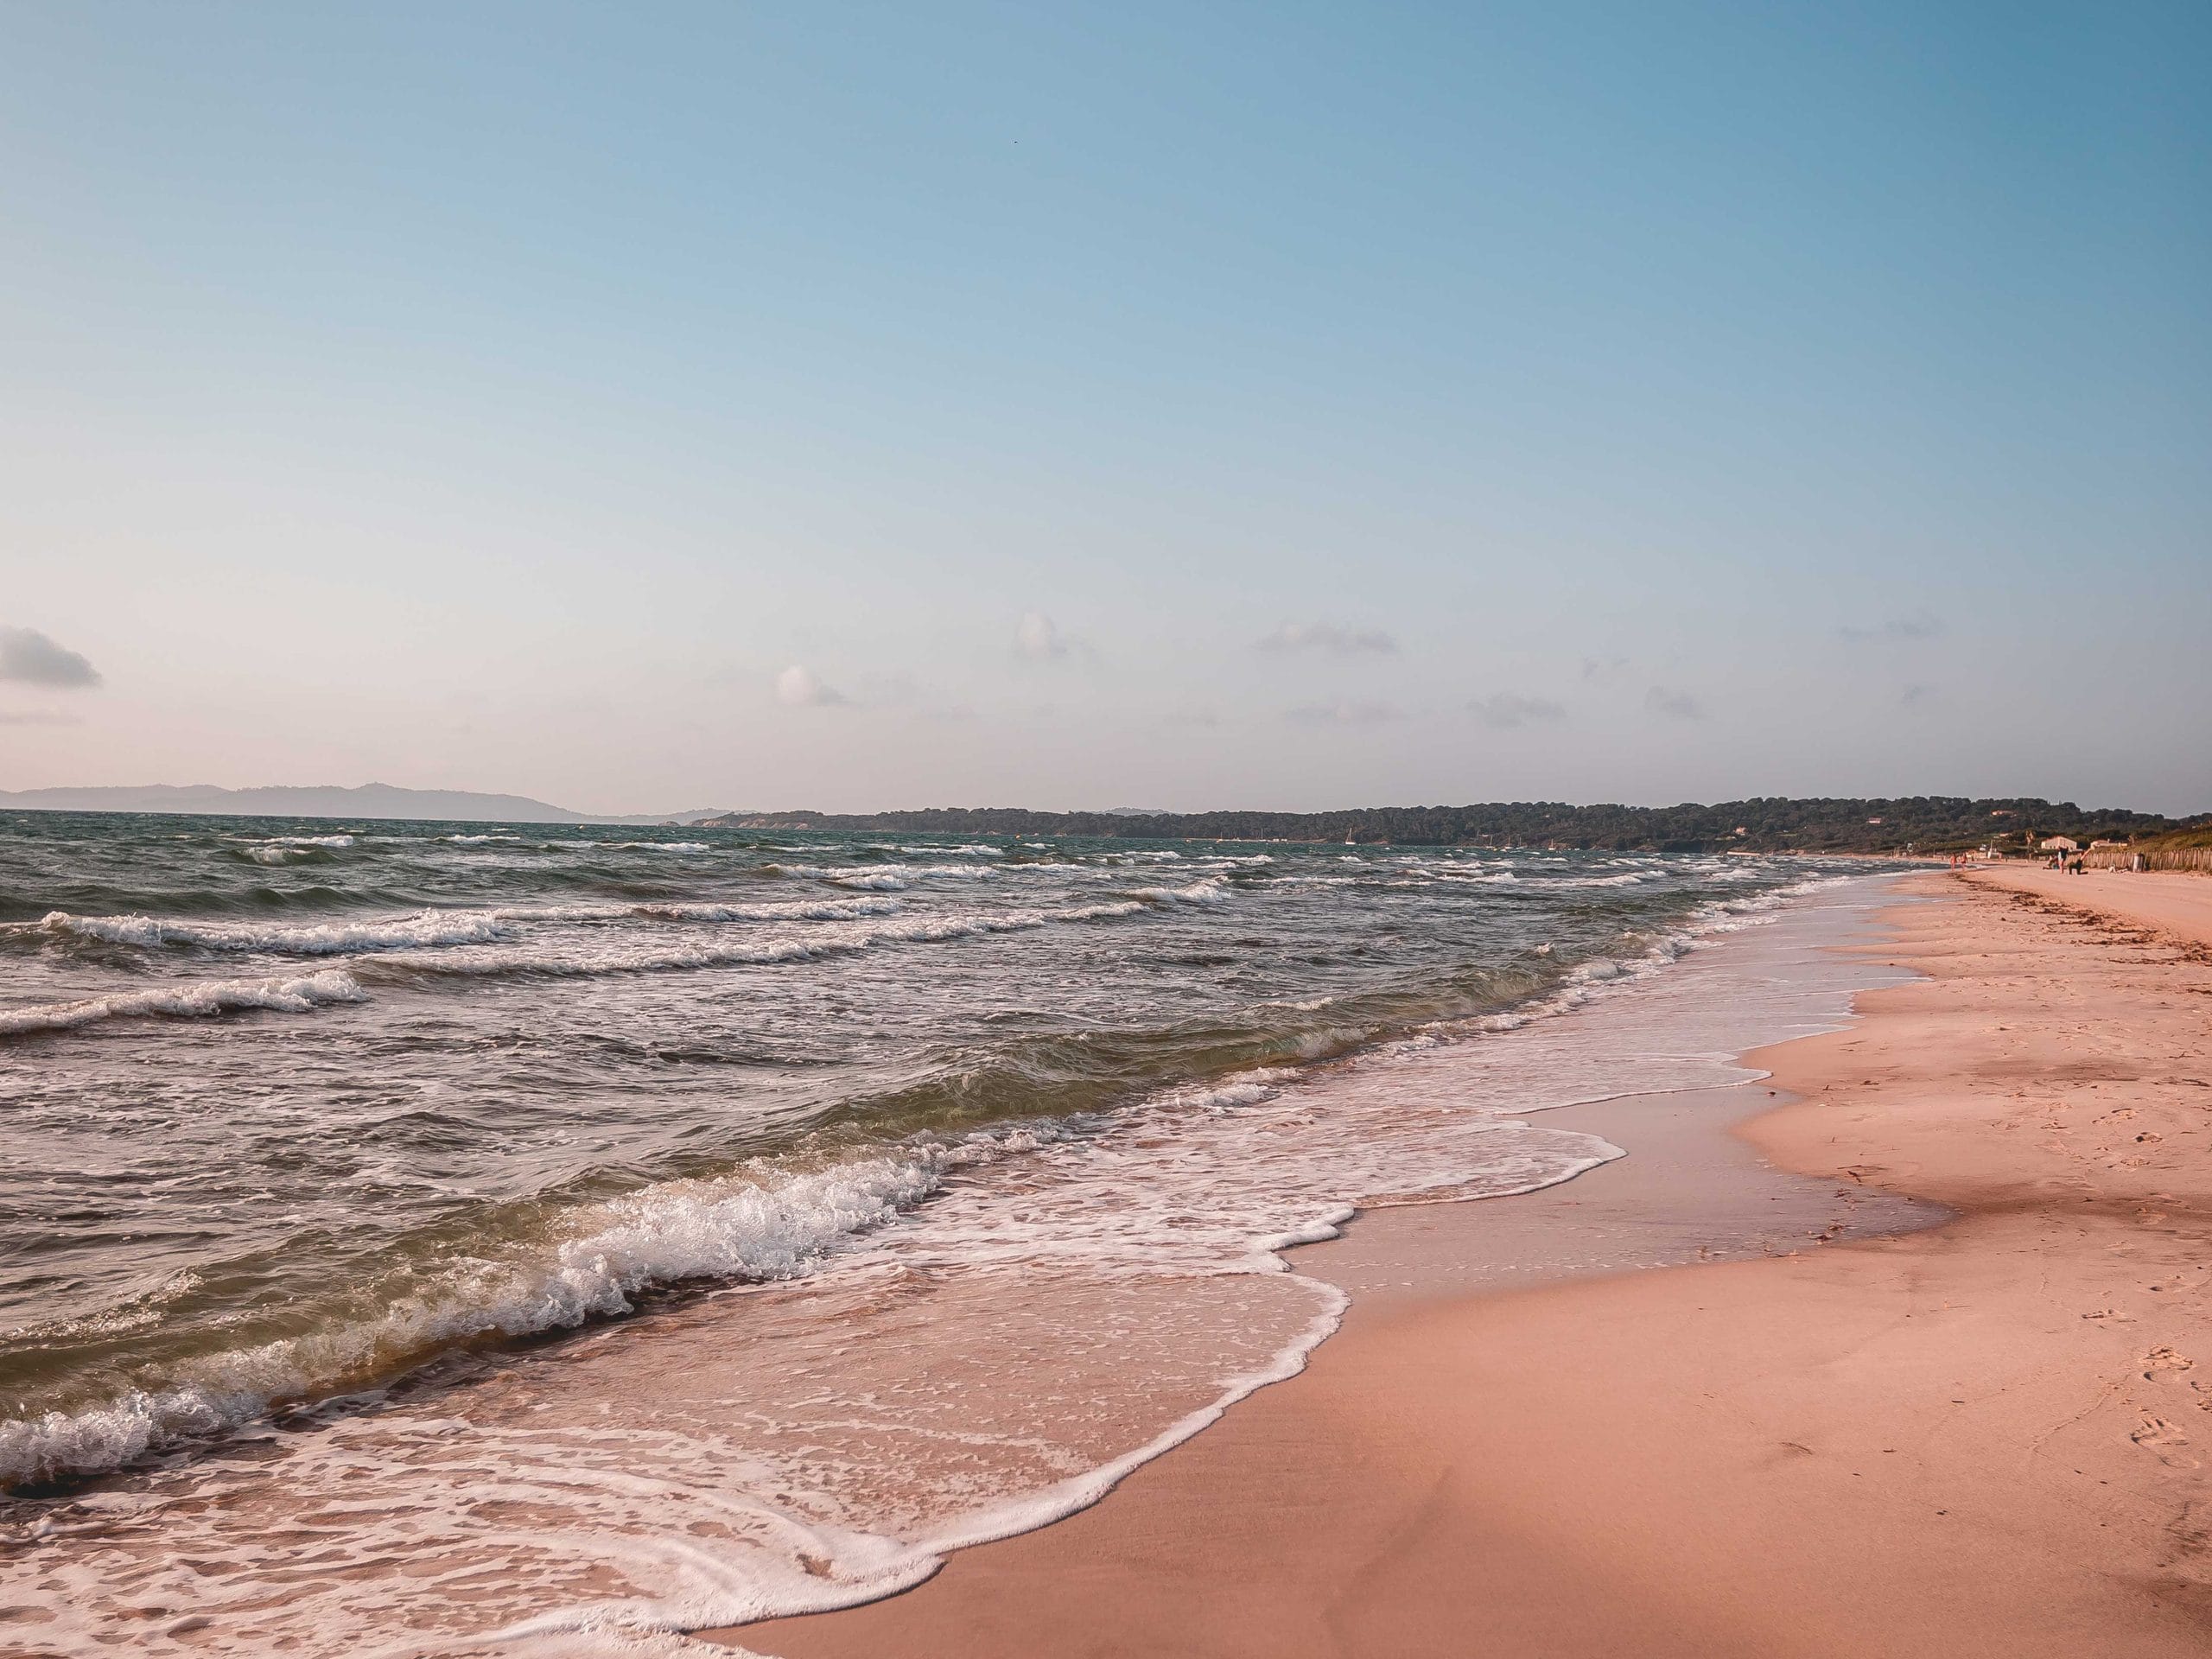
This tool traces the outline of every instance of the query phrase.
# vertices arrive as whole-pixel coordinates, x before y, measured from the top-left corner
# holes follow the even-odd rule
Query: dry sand
[[[1547,1194],[1363,1216],[1344,1242],[1298,1253],[1298,1268],[1351,1287],[1355,1313],[1300,1378],[1256,1395],[1188,1446],[1139,1471],[1098,1507],[1038,1532],[957,1555],[931,1584],[874,1606],[724,1633],[734,1643],[793,1659],[1057,1659],[1060,1656],[1564,1656],[2202,1655],[2212,1643],[2212,884],[2196,877],[2003,874],[1909,877],[1904,890],[1944,899],[1891,911],[1891,956],[1929,977],[1860,997],[1863,1024],[1756,1056],[1798,1097],[1741,1131],[1768,1158],[1818,1179],[1783,1178],[1711,1127],[1749,1103],[1741,1090],[1643,1103],[1640,1121],[1609,1129],[1632,1156]],[[1537,1279],[1562,1226],[1616,1243],[1620,1261],[1693,1259],[1684,1207],[1792,1255],[1468,1294],[1482,1263],[1518,1252]],[[1859,1236],[1909,1217],[1903,1194],[1949,1206],[1955,1219],[1904,1236]]]
[[[2072,907],[2090,910],[2110,918],[2150,928],[2180,942],[2212,942],[2212,881],[2199,875],[2095,870],[2075,876],[2042,868],[1999,864],[1976,869],[1971,878],[1980,884],[2061,900]]]

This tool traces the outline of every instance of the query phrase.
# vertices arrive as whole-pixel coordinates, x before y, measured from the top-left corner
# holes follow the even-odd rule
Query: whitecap
[[[60,1002],[0,1010],[0,1036],[73,1029],[112,1018],[143,1016],[205,1017],[234,1010],[254,1009],[299,1013],[327,1004],[365,1001],[365,994],[348,972],[334,969],[301,977],[200,982]]]
[[[1160,905],[1212,906],[1227,902],[1234,894],[1224,878],[1214,876],[1180,888],[1152,887],[1135,890],[1135,897]]]
[[[309,1395],[352,1376],[390,1370],[438,1346],[481,1335],[524,1336],[630,1312],[635,1294],[649,1287],[702,1278],[766,1280],[798,1276],[842,1239],[879,1226],[935,1191],[950,1159],[947,1147],[928,1145],[808,1173],[665,1181],[582,1210],[538,1253],[501,1262],[470,1261],[423,1294],[401,1301],[372,1320],[203,1357],[156,1387],[130,1389],[92,1408],[0,1421],[0,1486],[117,1466],[174,1439],[200,1436],[252,1421],[277,1401]]]
[[[722,966],[766,965],[861,951],[880,944],[939,943],[1044,926],[1052,918],[1039,911],[956,912],[874,924],[827,922],[801,930],[767,931],[730,939],[706,937],[629,944],[463,948],[410,955],[383,965],[385,973],[468,976],[512,975],[584,976]]]
[[[487,942],[508,933],[496,912],[427,910],[408,917],[306,925],[200,922],[138,915],[86,917],[58,911],[48,913],[37,925],[47,932],[74,935],[148,949],[176,944],[214,950],[309,955],[368,952]]]

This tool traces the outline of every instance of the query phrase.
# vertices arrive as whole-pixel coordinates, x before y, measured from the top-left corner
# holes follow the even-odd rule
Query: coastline
[[[57,1650],[96,1645],[118,1629],[178,1659],[210,1644],[335,1652],[348,1629],[375,1630],[389,1652],[600,1652],[628,1632],[680,1648],[674,1631],[854,1605],[926,1580],[951,1552],[1028,1530],[1096,1502],[1127,1470],[1172,1448],[1253,1389],[1294,1373],[1335,1325],[1347,1298],[1277,1252],[1333,1234],[1357,1205],[1431,1205],[1558,1185],[1622,1149],[1556,1116],[1576,1103],[1743,1083],[1738,1051],[1846,1020],[1850,992],[1885,970],[1826,957],[1818,944],[1864,920],[1880,883],[1827,872],[1777,884],[1778,872],[1567,862],[1541,869],[1370,875],[1402,931],[1412,910],[1459,961],[1472,933],[1538,960],[1558,940],[1554,972],[1506,973],[1503,1006],[1464,1025],[1370,1042],[1372,1008],[1316,999],[1271,1004],[1265,1035],[1320,1033],[1314,1064],[1236,1071],[1130,1103],[1097,1134],[956,1137],[925,1190],[912,1160],[837,1160],[786,1180],[661,1192],[624,1214],[594,1214],[567,1283],[651,1282],[669,1249],[768,1262],[769,1272],[668,1297],[643,1294],[627,1318],[460,1355],[382,1389],[282,1414],[78,1485],[29,1495],[7,1553],[10,1601]],[[1192,901],[1142,929],[1090,934],[1111,969],[1116,945],[1152,951],[1216,933],[1225,913],[1242,943],[1341,939]],[[180,1027],[232,1057],[254,1055],[262,1021]],[[1334,917],[1347,874],[1332,857],[1300,913]],[[699,983],[679,976],[607,1001],[644,1012]],[[852,1241],[777,1274],[772,1251],[842,1232]],[[886,1187],[929,1197],[895,1226],[877,1200]],[[344,1046],[379,1023],[334,1018],[311,1027]],[[83,1414],[103,1435],[153,1414],[129,1399],[127,1415]],[[148,1606],[178,1610],[175,1627],[137,1625]],[[35,1423],[58,1441],[78,1419]],[[1428,881],[1444,910],[1405,895]]]
[[[2212,1194],[2190,1165],[2209,1100],[2197,995],[2212,983],[2187,916],[2150,935],[1942,874],[1897,884],[1950,902],[1891,909],[1882,952],[1927,977],[1859,995],[1856,1026],[1746,1055],[1796,1098],[1673,1099],[1630,1134],[1631,1156],[1565,1186],[1515,1199],[1368,1212],[1341,1242],[1300,1249],[1296,1269],[1351,1290],[1353,1313],[1298,1380],[1260,1392],[1173,1455],[1137,1470],[1102,1504],[1044,1529],[957,1555],[934,1580],[891,1601],[719,1633],[730,1644],[797,1659],[855,1654],[1757,1654],[2200,1652],[2212,1623],[2211,1518],[2196,1477],[2212,1340],[2202,1297]],[[1638,1236],[1608,1263],[1569,1247],[1570,1271],[1679,1260],[1684,1203],[1722,1192],[1775,1212],[1770,1252],[1817,1240],[1834,1247],[1701,1267],[1564,1279],[1526,1261],[1527,1287],[1466,1294],[1500,1260],[1500,1237]],[[1906,1196],[1947,1205],[1953,1217],[1927,1230],[1878,1236]],[[1796,1171],[1796,1207],[1751,1178],[1782,1181],[1738,1144]],[[1717,1117],[1771,1103],[1735,1141],[1713,1133]],[[1671,1238],[1632,1230],[1671,1217]]]

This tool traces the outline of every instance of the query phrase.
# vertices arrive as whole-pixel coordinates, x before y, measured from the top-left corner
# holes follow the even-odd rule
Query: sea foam
[[[140,915],[86,917],[58,911],[48,913],[37,925],[47,931],[149,949],[174,944],[222,950],[305,955],[346,954],[480,943],[502,938],[511,931],[496,913],[432,910],[391,919],[298,926],[189,921]]]
[[[640,1289],[698,1278],[764,1280],[795,1276],[843,1237],[876,1227],[936,1190],[948,1160],[944,1147],[927,1147],[775,1180],[679,1181],[658,1184],[578,1214],[569,1236],[550,1241],[540,1254],[500,1263],[464,1263],[450,1281],[399,1303],[375,1320],[206,1357],[182,1369],[185,1374],[79,1411],[0,1421],[0,1487],[115,1466],[172,1440],[207,1435],[258,1416],[276,1401],[308,1395],[369,1372],[387,1371],[443,1344],[491,1332],[518,1337],[629,1312]]]
[[[1224,877],[1213,876],[1182,887],[1175,888],[1154,887],[1135,889],[1135,897],[1159,905],[1213,906],[1227,902],[1233,895],[1233,891]]]
[[[205,1017],[235,1010],[255,1009],[300,1013],[328,1004],[365,1001],[365,994],[348,972],[334,969],[300,977],[194,982],[165,988],[114,994],[75,1001],[0,1010],[0,1036],[69,1030],[110,1019],[138,1016]]]
[[[709,938],[653,940],[642,944],[620,943],[471,947],[416,954],[391,962],[385,971],[413,975],[585,976],[718,966],[766,965],[861,951],[880,944],[939,943],[1040,927],[1052,919],[1046,912],[1018,911],[918,916],[880,923],[823,923],[810,928],[749,934],[733,939]]]

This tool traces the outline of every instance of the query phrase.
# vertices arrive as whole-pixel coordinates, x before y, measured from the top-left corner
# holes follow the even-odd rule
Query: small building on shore
[[[2055,836],[2044,839],[2039,843],[2040,850],[2046,852],[2070,853],[2081,850],[2080,843],[2072,838],[2063,836]]]

